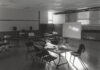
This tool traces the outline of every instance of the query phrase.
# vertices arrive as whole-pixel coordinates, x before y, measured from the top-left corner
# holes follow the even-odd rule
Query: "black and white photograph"
[[[100,70],[100,0],[0,0],[0,70]]]

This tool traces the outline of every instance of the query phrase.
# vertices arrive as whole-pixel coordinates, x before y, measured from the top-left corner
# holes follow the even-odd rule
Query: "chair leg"
[[[74,64],[75,60],[75,56],[72,57],[74,57],[73,60],[73,66],[74,66],[76,70],[78,70],[78,69]]]
[[[73,56],[73,66],[75,61],[75,56]]]
[[[85,70],[89,70],[88,69],[84,63],[81,57],[79,57],[80,59],[80,61]]]
[[[67,59],[66,56],[66,51],[65,54],[65,59]]]
[[[70,57],[70,63],[71,61],[72,54]]]
[[[28,60],[29,56],[29,53],[27,51],[25,55],[26,60]]]
[[[49,62],[47,62],[47,69],[45,70],[51,70],[51,63]]]
[[[53,61],[55,65],[57,65],[54,60]]]

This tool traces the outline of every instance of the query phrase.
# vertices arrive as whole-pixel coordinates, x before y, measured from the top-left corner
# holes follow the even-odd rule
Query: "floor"
[[[50,65],[49,64],[42,64],[41,64],[37,62],[33,62],[32,59],[28,59],[24,58],[27,56],[25,56],[26,52],[26,48],[24,47],[16,47],[18,48],[14,48],[9,51],[7,52],[9,53],[5,53],[2,55],[0,55],[0,70],[44,70],[46,69],[45,65],[48,67],[48,65],[49,65],[50,68]],[[85,40],[84,43],[86,46],[86,52],[82,55],[83,59],[86,64],[88,68],[88,70],[100,70],[100,42],[98,41],[89,41]],[[69,67],[68,69],[68,64],[63,65],[58,69],[61,70],[73,70],[73,67],[72,69],[69,61]],[[77,48],[75,47],[79,45],[78,44],[77,41],[74,41],[69,44],[73,43],[74,44],[70,46],[76,46],[72,48]],[[52,69],[55,70],[55,65],[51,63]],[[22,44],[23,42],[19,43],[22,45],[19,46],[24,46],[26,45]],[[69,53],[68,51],[67,56]],[[76,63],[77,65],[77,60]],[[79,69],[82,70],[84,69]]]
[[[42,66],[36,63],[34,63],[34,62],[32,63],[32,59],[29,58],[25,58],[26,56],[25,56],[25,50],[26,48],[16,48],[18,50],[18,52],[16,52],[15,54],[10,54],[10,56],[7,56],[7,54],[5,54],[5,57],[1,59],[0,59],[0,70],[38,70],[41,69],[42,70],[43,69],[43,65]],[[39,67],[36,67],[36,66],[39,66]],[[42,67],[40,68],[40,67]],[[19,51],[20,51],[20,52]],[[38,69],[39,68],[39,69]]]
[[[33,61],[33,59],[29,58],[31,57],[26,58],[26,53],[25,55],[26,48],[22,47],[24,48],[15,48],[19,51],[11,55],[7,56],[9,54],[5,54],[5,58],[3,55],[3,58],[0,59],[0,70],[46,70],[44,69],[48,70],[49,67],[49,70],[52,69],[50,70],[55,70],[56,65],[52,62],[50,63],[45,63],[47,64],[43,63],[40,63],[40,60],[39,62],[37,61]],[[63,70],[61,69],[65,70],[68,68],[66,68],[67,64],[65,64],[61,66],[60,65],[59,70]],[[57,63],[58,60],[58,59],[54,61],[56,62],[57,64],[58,62]]]
[[[83,55],[83,59],[86,64],[87,64],[88,68],[88,70],[100,70],[100,41],[94,41],[88,40],[78,41],[74,40],[70,42],[70,45],[71,47],[74,46],[75,51],[77,47],[80,43],[84,43],[85,45],[86,50],[84,54]]]

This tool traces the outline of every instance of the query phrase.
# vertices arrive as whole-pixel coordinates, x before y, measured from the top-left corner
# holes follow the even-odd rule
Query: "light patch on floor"
[[[78,57],[75,57],[75,60],[73,65],[73,59],[74,59],[74,56],[71,55],[71,52],[67,52],[62,54],[62,56],[64,56],[68,60],[68,62],[71,68],[72,68],[72,70],[85,70],[81,62],[81,60]],[[88,68],[88,65],[84,61],[83,63],[85,64],[86,68]],[[71,57],[71,60],[70,57]],[[72,56],[72,57],[71,56]]]

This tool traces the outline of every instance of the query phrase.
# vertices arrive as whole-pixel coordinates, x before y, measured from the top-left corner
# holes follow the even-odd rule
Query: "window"
[[[51,24],[53,23],[53,11],[49,11],[48,14],[48,23]]]
[[[88,25],[89,23],[89,16],[90,18],[89,14],[90,15],[89,11],[87,12],[82,12],[78,13],[77,18],[78,16],[77,22],[81,22],[82,25]]]
[[[77,22],[81,22],[82,25],[88,25],[89,24],[89,20],[77,20]]]

